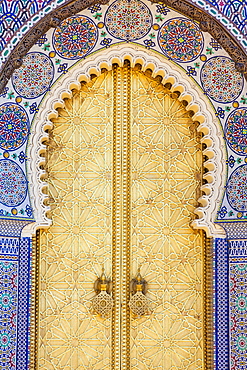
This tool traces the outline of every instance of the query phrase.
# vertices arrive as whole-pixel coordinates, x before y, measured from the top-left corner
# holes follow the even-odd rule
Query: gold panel
[[[153,301],[153,311],[150,316],[132,322],[131,337],[132,369],[164,369],[202,369],[202,263],[203,241],[201,235],[189,226],[196,203],[195,196],[200,184],[201,162],[202,157],[195,126],[184,106],[159,83],[137,71],[132,74],[132,167],[132,250],[131,254],[132,276],[136,273],[138,266],[142,267],[142,274],[148,282],[148,297]]]
[[[54,125],[48,147],[47,164],[49,188],[53,225],[46,231],[41,231],[40,284],[40,328],[37,365],[39,369],[55,370],[110,369],[114,370],[147,369],[182,370],[203,369],[203,233],[193,231],[189,225],[195,208],[201,182],[202,159],[198,135],[190,114],[181,101],[157,80],[140,71],[137,67],[132,70],[127,62],[123,68],[114,65],[112,71],[103,73],[88,84],[83,84],[80,91],[73,91],[72,99],[65,99],[64,109],[58,109],[58,118],[53,120]],[[101,272],[102,264],[106,267],[107,276],[112,275],[114,305],[111,319],[102,319],[92,314],[90,301],[94,295],[93,287],[94,281]],[[132,318],[128,304],[130,297],[129,283],[140,265],[142,274],[148,282],[148,298],[152,301],[150,315],[138,319]]]
[[[73,91],[73,99],[66,99],[64,109],[59,109],[59,117],[53,120],[54,126],[48,148],[48,168],[50,201],[52,205],[52,214],[53,224],[48,231],[41,231],[41,261],[40,316],[39,369],[55,370],[109,369],[111,336],[110,325],[110,319],[103,320],[96,317],[91,313],[91,300],[94,296],[93,285],[96,276],[100,274],[102,265],[106,265],[106,272],[110,275],[111,257],[111,215],[112,191],[111,178],[112,156],[112,78],[111,73],[101,75],[97,80],[82,87],[80,92]]]

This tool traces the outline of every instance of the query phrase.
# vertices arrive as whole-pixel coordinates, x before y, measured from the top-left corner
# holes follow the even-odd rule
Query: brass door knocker
[[[147,283],[145,279],[143,279],[140,273],[140,267],[138,270],[137,277],[133,278],[130,284],[130,289],[132,296],[129,303],[130,308],[134,316],[138,317],[138,318],[147,314],[149,314],[149,301],[147,297],[145,295],[147,291]]]
[[[96,296],[92,299],[92,303],[94,312],[95,313],[99,315],[103,318],[105,318],[109,316],[112,310],[113,304],[113,300],[110,294],[111,290],[111,283],[110,279],[107,279],[105,275],[104,268],[102,268],[102,273],[100,277],[95,281],[94,285],[94,289],[96,293]]]

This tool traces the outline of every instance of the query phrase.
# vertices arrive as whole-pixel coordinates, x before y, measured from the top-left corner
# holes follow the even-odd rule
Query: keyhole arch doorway
[[[102,61],[100,73],[91,68],[88,80],[72,87],[70,95],[64,90],[54,112],[49,115],[53,125],[48,148],[47,166],[50,196],[53,210],[53,225],[46,231],[41,231],[40,244],[41,248],[40,333],[42,341],[38,342],[38,368],[53,366],[69,369],[88,367],[95,368],[129,369],[154,368],[166,369],[194,367],[200,369],[205,367],[205,340],[203,310],[204,283],[203,278],[203,253],[205,240],[201,232],[193,231],[190,224],[197,199],[201,194],[201,174],[202,162],[201,139],[197,129],[205,123],[197,105],[169,75],[164,85],[162,74],[152,75],[152,68],[146,68],[145,74],[138,60],[131,66],[125,55],[122,62],[112,58],[112,69],[107,70]],[[142,264],[149,284],[149,297],[154,304],[153,314],[138,321],[132,317],[128,308],[130,279],[137,269],[138,264]],[[90,313],[90,301],[93,296],[93,277],[98,275],[103,262],[106,266],[107,273],[112,276],[114,307],[112,317],[103,321]]]

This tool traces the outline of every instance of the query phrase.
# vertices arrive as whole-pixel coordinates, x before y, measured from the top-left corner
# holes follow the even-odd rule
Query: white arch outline
[[[22,230],[22,236],[32,236],[38,228],[48,228],[52,222],[45,214],[51,209],[45,204],[48,197],[43,191],[47,184],[43,179],[46,174],[40,166],[45,164],[44,154],[47,146],[42,143],[50,137],[45,131],[52,128],[51,118],[57,117],[56,108],[63,107],[64,103],[63,99],[71,97],[71,92],[73,88],[79,89],[82,81],[89,82],[91,74],[100,75],[102,67],[111,70],[113,62],[123,65],[125,59],[130,60],[132,66],[139,62],[142,66],[142,70],[151,69],[154,77],[160,74],[163,78],[162,83],[170,82],[172,86],[171,91],[180,91],[179,100],[185,100],[189,103],[185,109],[196,112],[192,119],[201,122],[197,130],[203,133],[202,143],[206,144],[206,148],[203,152],[209,159],[203,164],[209,171],[203,176],[208,182],[202,188],[204,195],[197,200],[202,205],[193,211],[199,217],[190,224],[194,229],[203,229],[208,237],[225,238],[225,232],[222,227],[214,223],[217,213],[219,203],[224,191],[224,179],[226,174],[224,143],[219,124],[209,100],[205,97],[196,84],[179,67],[153,51],[142,48],[138,45],[127,45],[119,44],[109,49],[105,49],[89,56],[72,67],[68,73],[55,83],[45,97],[34,120],[31,131],[27,155],[30,160],[27,167],[27,175],[30,185],[29,189],[36,222],[28,225]]]

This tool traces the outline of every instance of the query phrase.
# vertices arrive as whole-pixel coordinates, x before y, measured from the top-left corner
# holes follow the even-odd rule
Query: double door
[[[47,151],[47,166],[50,202],[53,224],[48,230],[42,230],[40,237],[40,289],[37,369],[68,370],[100,369],[123,370],[158,369],[162,370],[203,369],[203,318],[202,263],[203,238],[201,233],[193,230],[190,226],[201,183],[201,151],[196,127],[177,94],[171,93],[169,85],[163,86],[160,78],[153,79],[148,70],[145,74],[138,64],[132,69],[127,61],[123,68],[114,64],[111,71],[102,70],[102,74],[81,85],[80,91],[74,90],[70,99],[64,99],[64,108],[58,108],[58,117],[53,119],[53,126]],[[101,318],[93,313],[94,282],[101,273],[102,265],[112,282],[113,309],[109,318]],[[148,283],[146,296],[149,300],[150,314],[137,318],[132,315],[129,305],[131,281],[140,266],[142,275]]]

